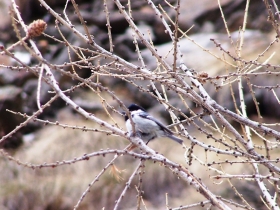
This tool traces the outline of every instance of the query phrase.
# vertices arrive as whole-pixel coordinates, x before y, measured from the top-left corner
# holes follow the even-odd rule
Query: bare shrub
[[[10,17],[18,41],[9,47],[1,46],[1,54],[13,59],[15,64],[1,64],[1,68],[23,72],[31,72],[37,83],[36,100],[37,110],[20,112],[13,110],[5,110],[25,120],[2,137],[0,143],[7,142],[21,130],[31,124],[46,126],[38,132],[43,134],[40,141],[27,145],[23,151],[10,152],[1,149],[2,186],[1,193],[7,196],[1,200],[1,205],[9,209],[15,209],[17,204],[23,209],[32,209],[44,204],[46,209],[102,209],[127,209],[133,207],[140,209],[165,208],[172,209],[210,208],[225,209],[279,209],[279,141],[280,137],[278,121],[268,124],[262,116],[262,112],[267,112],[258,101],[264,98],[264,90],[272,94],[269,100],[274,100],[275,114],[279,108],[279,86],[277,82],[279,66],[271,62],[275,53],[269,51],[278,48],[280,13],[274,0],[263,2],[267,10],[269,22],[273,29],[273,38],[258,56],[248,60],[243,54],[245,42],[245,35],[250,1],[247,2],[243,15],[244,19],[235,40],[231,35],[221,6],[220,11],[228,38],[226,42],[230,49],[215,39],[210,40],[221,54],[214,53],[193,40],[179,27],[180,1],[170,2],[164,1],[165,7],[148,0],[145,5],[151,10],[173,44],[167,55],[157,49],[153,43],[151,33],[139,29],[133,17],[132,0],[125,4],[118,0],[102,2],[109,46],[105,47],[96,41],[94,27],[90,28],[74,0],[66,1],[62,14],[58,13],[43,0],[37,0],[49,14],[49,22],[38,20],[27,27],[14,0],[11,0]],[[168,113],[171,120],[170,126],[184,141],[183,148],[165,139],[157,140],[147,146],[139,137],[129,136],[125,131],[121,110],[127,111],[126,106],[132,96],[152,104],[156,102]],[[215,59],[224,69],[213,74],[205,69],[201,71],[189,68],[184,59],[180,44],[182,40],[187,40]],[[116,51],[124,51],[115,46],[111,22],[118,17],[124,18],[132,31],[130,44],[135,47],[138,62],[124,60]],[[56,44],[66,59],[58,60],[44,58],[44,43],[35,41],[37,36],[44,36]],[[26,64],[12,52],[19,47],[23,47],[32,58],[33,62]],[[42,117],[46,112],[51,113],[55,103],[68,105],[60,116],[56,116],[59,111],[55,109],[53,120]],[[145,47],[156,67],[149,68],[139,49]],[[90,102],[81,100],[78,96],[85,94],[91,98]],[[46,34],[50,27],[55,30],[56,36]],[[121,14],[109,13],[115,6]],[[34,188],[42,188],[40,196],[35,193]],[[9,181],[11,178],[21,180],[13,184]],[[80,25],[73,24],[74,18],[79,19]],[[136,145],[138,149],[130,150],[130,144]],[[197,63],[204,62],[203,58],[197,57]],[[167,56],[172,57],[172,63],[167,62]],[[98,24],[100,17],[92,17]],[[70,6],[75,13],[69,15]],[[156,112],[163,111],[159,107]],[[13,202],[16,198],[21,202]],[[261,86],[257,79],[262,80]]]

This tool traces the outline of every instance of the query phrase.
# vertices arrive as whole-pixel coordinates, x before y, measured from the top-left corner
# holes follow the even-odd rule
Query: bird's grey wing
[[[172,134],[174,133],[169,129],[156,119],[150,115],[146,113],[140,113],[139,115],[140,117],[154,121],[159,127],[167,132],[167,133]]]
[[[183,142],[183,140],[179,138],[178,138],[175,136],[174,135],[172,131],[166,127],[160,122],[151,116],[146,113],[140,113],[139,116],[145,119],[151,120],[155,122],[165,133],[164,137],[165,136],[168,137],[173,140],[179,143],[180,144],[184,143]]]

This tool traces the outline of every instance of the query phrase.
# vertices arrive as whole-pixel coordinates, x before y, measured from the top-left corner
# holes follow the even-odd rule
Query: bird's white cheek
[[[126,127],[128,132],[132,132],[132,126],[129,119],[126,121]]]

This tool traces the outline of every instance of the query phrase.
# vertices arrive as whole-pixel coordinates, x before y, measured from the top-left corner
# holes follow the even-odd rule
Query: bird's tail
[[[179,143],[180,144],[184,143],[183,142],[183,140],[171,134],[169,135],[167,135],[167,137]]]

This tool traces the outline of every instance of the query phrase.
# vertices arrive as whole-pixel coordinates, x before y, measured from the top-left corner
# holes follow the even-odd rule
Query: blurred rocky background
[[[27,168],[18,167],[5,160],[1,160],[0,209],[72,209],[86,187],[106,163],[107,159],[101,158],[97,161],[93,160],[57,169],[46,169],[31,171]],[[87,132],[86,134],[75,131],[69,132],[55,126],[45,126],[35,122],[27,125],[0,146],[23,160],[38,163],[69,159],[93,151],[99,148],[124,148],[127,142],[114,141],[115,138]],[[188,34],[190,38],[215,54],[222,56],[222,51],[209,39],[214,39],[221,43],[224,49],[234,53],[236,45],[232,45],[226,32],[219,8],[216,0],[181,0],[181,12],[178,26],[185,31],[194,25]],[[36,99],[37,89],[37,78],[27,71],[17,71],[0,67],[0,136],[5,135],[14,129],[24,119],[16,115],[9,113],[5,109],[28,114],[37,111]],[[250,60],[255,58],[265,50],[273,40],[275,36],[271,23],[267,21],[268,14],[262,0],[250,1],[247,26],[242,54],[244,59]],[[147,174],[146,178],[155,183],[156,189],[150,189],[148,184],[144,186],[144,198],[149,209],[163,209],[158,204],[165,200],[165,195],[157,192],[167,192],[173,200],[175,205],[179,205],[182,197],[199,201],[202,198],[193,198],[189,191],[183,190],[187,186],[173,186],[173,182],[180,185],[169,171],[159,171],[154,163],[146,170]],[[153,42],[163,55],[167,54],[173,46],[161,22],[145,1],[130,1],[134,20],[145,35],[149,30]],[[110,12],[110,20],[114,45],[114,53],[134,64],[140,64],[134,47],[131,31],[126,21],[112,1],[106,1]],[[220,61],[191,42],[184,38],[179,45],[183,53],[186,65],[198,71],[206,72],[210,76],[224,75],[235,70]],[[76,0],[82,15],[86,21],[94,40],[105,49],[109,50],[109,41],[104,10],[103,1],[97,0]],[[163,115],[165,111],[152,96],[137,91],[136,87],[117,79],[105,77],[100,82],[111,89],[126,103],[134,102]],[[100,209],[104,206],[109,209],[125,183],[118,183],[108,174],[106,179],[100,182],[98,190],[88,196],[80,209]],[[48,25],[45,33],[51,36],[60,37],[54,23],[53,17],[35,0],[17,0],[23,20],[28,24],[39,18],[45,20]],[[220,0],[232,39],[236,41],[240,37],[239,30],[243,22],[246,0]],[[45,36],[41,36],[35,39],[45,59],[54,64],[62,64],[69,61],[66,49],[60,44]],[[68,108],[64,102],[58,100],[39,117],[60,122],[74,122],[83,126],[86,122]],[[1,0],[0,5],[0,45],[8,46],[18,41],[12,27],[9,12],[10,0]],[[273,120],[280,117],[279,104],[271,92],[260,88],[256,94],[263,116]],[[73,93],[71,97],[89,111],[99,115],[103,107],[93,102],[97,100],[91,93],[81,89]],[[216,86],[209,82],[204,85],[216,101],[229,108],[233,108],[228,90],[221,90],[216,93]],[[162,143],[154,142],[154,147],[167,156],[182,163],[185,161],[173,151],[180,151],[180,147],[176,145],[166,148],[162,147]],[[238,186],[244,196],[250,197],[252,206],[257,209],[263,209],[252,183],[252,190],[242,189],[242,185]],[[29,65],[35,65],[36,61],[22,47],[17,47],[14,52],[16,56]],[[279,77],[273,76],[257,76],[250,81],[256,85],[267,85],[266,81],[271,80],[270,85],[276,85]],[[50,7],[62,15],[65,5],[65,0],[46,0]],[[72,33],[62,26],[61,30],[68,41],[76,45],[85,47],[87,43],[81,43]],[[62,89],[67,89],[77,83],[71,79],[57,74],[57,79]],[[148,50],[140,44],[141,51],[148,68],[152,69],[156,67]],[[67,9],[68,17],[75,26],[83,30],[70,2]],[[163,0],[153,0],[156,5],[160,4],[171,18],[175,18],[175,13]],[[43,83],[41,91],[41,104],[50,100],[49,87]],[[248,94],[248,109],[251,116],[257,115],[253,101],[249,93],[249,89],[245,87],[244,91]],[[129,209],[135,202],[135,196],[126,196],[123,209]],[[0,63],[9,66],[16,66],[12,59],[6,56],[0,56]],[[125,181],[131,169],[127,168],[127,159],[118,164],[129,171],[123,175]],[[90,70],[84,69],[78,72],[80,76],[86,78],[90,76]],[[268,62],[272,64],[278,64],[280,60],[278,53]],[[273,45],[268,52],[279,52],[279,45]],[[119,122],[124,127],[121,116],[115,115]],[[170,100],[175,106],[181,106],[176,101],[172,101],[172,94]],[[166,58],[172,65],[172,55]],[[94,143],[93,139],[100,139],[98,144]],[[128,1],[121,1],[125,6]],[[117,106],[114,101],[108,101]],[[171,4],[177,3],[171,0]],[[243,167],[236,169],[241,171]],[[279,95],[278,89],[275,94]],[[95,127],[88,122],[89,126]],[[266,60],[261,58],[260,62]]]

